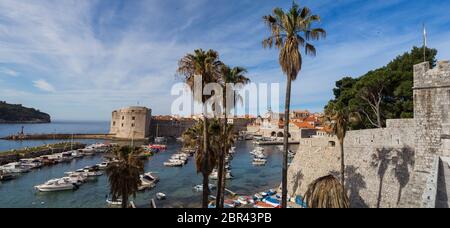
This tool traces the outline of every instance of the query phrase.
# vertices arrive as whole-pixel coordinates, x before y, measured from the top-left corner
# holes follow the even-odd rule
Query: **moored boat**
[[[166,199],[166,194],[160,192],[156,194],[156,198],[159,200],[163,200]]]
[[[7,173],[1,170],[0,171],[0,181],[7,181],[12,180],[16,178],[16,176],[10,173]]]
[[[59,179],[54,179],[50,180],[45,183],[44,184],[35,186],[36,189],[41,192],[48,192],[63,191],[74,190],[78,187],[76,185],[72,183],[69,179],[63,178]]]

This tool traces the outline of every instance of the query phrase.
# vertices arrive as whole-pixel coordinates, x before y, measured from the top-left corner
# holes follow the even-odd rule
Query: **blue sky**
[[[224,63],[246,67],[253,82],[277,82],[284,83],[285,79],[277,63],[278,51],[262,49],[261,40],[269,34],[261,18],[277,6],[288,8],[293,1],[269,0],[51,0],[0,0],[0,99],[37,108],[50,114],[56,120],[109,120],[111,110],[124,106],[140,104],[151,107],[156,115],[170,113],[170,104],[175,97],[170,96],[170,87],[179,80],[175,76],[178,60],[187,53],[199,48],[218,50]],[[300,76],[293,85],[293,108],[320,111],[331,97],[335,81],[345,76],[359,76],[370,70],[384,65],[396,56],[422,43],[422,22],[427,24],[429,46],[439,49],[439,59],[450,59],[450,1],[402,0],[314,0],[298,2],[309,7],[323,18],[320,26],[328,31],[327,39],[315,43],[318,53],[314,58],[306,57]]]

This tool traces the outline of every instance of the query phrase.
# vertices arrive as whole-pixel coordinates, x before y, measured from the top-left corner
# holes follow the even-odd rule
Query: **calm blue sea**
[[[109,132],[109,122],[87,122],[65,121],[57,121],[52,123],[44,124],[0,124],[0,137],[4,137],[21,132],[22,127],[24,127],[24,134],[50,134],[57,133],[68,134],[75,133],[84,134],[103,133],[105,134]],[[10,141],[0,140],[0,151],[4,151],[21,148],[39,146],[39,145],[55,143],[63,141],[64,140],[44,140],[22,141]],[[78,140],[78,141],[87,143],[92,142],[92,140]]]
[[[96,164],[102,161],[102,156],[73,160],[71,164],[59,164],[55,166],[42,168],[23,175],[16,180],[0,183],[0,208],[18,207],[31,208],[99,208],[106,206],[105,199],[109,192],[107,177],[102,175],[94,182],[85,183],[80,189],[75,191],[51,193],[39,193],[34,190],[33,186],[41,184],[50,179],[64,176],[64,172],[71,171],[90,165]],[[193,186],[202,183],[201,175],[197,175],[193,158],[191,158],[186,166],[179,168],[172,168],[164,167],[163,163],[173,154],[180,150],[181,145],[177,143],[171,143],[168,150],[160,153],[145,162],[145,170],[157,172],[161,179],[156,188],[150,191],[139,193],[135,201],[140,207],[148,207],[151,199],[159,192],[165,192],[168,198],[164,201],[157,201],[158,207],[200,207],[201,193],[192,191]],[[251,162],[252,158],[249,153],[254,147],[251,141],[247,142],[238,142],[236,153],[232,162],[232,173],[235,178],[227,183],[227,188],[241,195],[251,195],[260,191],[269,189],[279,185],[281,178],[281,152],[273,146],[265,147],[268,155],[268,164],[264,167],[252,167]],[[54,131],[61,133],[106,133],[108,129],[108,123],[88,123],[63,122],[59,123],[32,125],[25,125],[25,131],[39,133],[50,133]],[[24,146],[38,145],[51,142],[39,141],[18,143],[0,141],[0,148],[18,148]],[[21,125],[0,125],[0,134],[4,135],[20,130]]]

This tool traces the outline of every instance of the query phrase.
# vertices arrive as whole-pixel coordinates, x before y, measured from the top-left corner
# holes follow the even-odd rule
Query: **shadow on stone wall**
[[[346,166],[345,175],[345,187],[347,192],[348,192],[350,203],[350,207],[353,208],[369,208],[369,207],[361,196],[360,192],[361,190],[367,188],[364,176],[360,173],[359,174],[358,170],[359,169],[354,166]],[[340,172],[334,171],[336,172],[334,172],[329,173],[337,178],[340,178]]]
[[[371,167],[377,169],[377,173],[379,180],[379,187],[377,197],[377,208],[381,207],[384,179],[387,171],[391,164],[393,169],[393,173],[399,185],[399,190],[397,200],[397,204],[400,202],[403,189],[409,183],[410,179],[410,173],[409,166],[413,167],[415,162],[415,154],[414,149],[409,147],[405,147],[401,149],[389,148],[385,148],[377,149],[377,152],[372,155]]]
[[[292,191],[293,195],[291,196],[295,196],[297,194],[299,186],[300,186],[302,179],[303,181],[304,176],[301,170],[300,170],[293,176],[294,182],[292,187]]]
[[[397,156],[392,158],[392,163],[394,167],[393,171],[396,178],[399,184],[399,190],[397,200],[397,204],[399,204],[401,200],[403,190],[409,182],[410,181],[411,173],[410,168],[414,167],[415,161],[415,150],[409,147],[405,147],[398,151],[397,152]]]
[[[446,172],[450,169],[446,167],[445,168],[444,162],[441,160],[439,163],[439,172],[437,189],[436,208],[449,208],[449,202],[447,189],[446,176],[445,178]]]

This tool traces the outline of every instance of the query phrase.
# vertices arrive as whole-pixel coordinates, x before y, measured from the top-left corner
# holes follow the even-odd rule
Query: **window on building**
[[[113,126],[117,125],[116,124],[115,120],[113,123]]]
[[[133,115],[132,120],[135,120],[135,117]]]
[[[122,120],[126,119],[124,118],[126,117],[122,116]]]
[[[121,127],[124,127],[124,124],[122,122]]]

